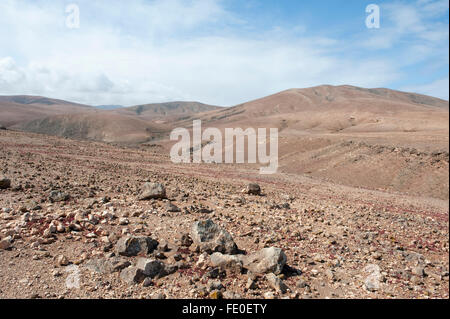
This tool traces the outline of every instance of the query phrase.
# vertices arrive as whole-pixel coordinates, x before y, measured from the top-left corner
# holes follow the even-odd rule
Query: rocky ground
[[[444,200],[342,186],[296,175],[280,174],[262,177],[255,168],[229,165],[197,164],[175,165],[169,162],[167,155],[151,149],[130,149],[99,143],[83,142],[32,134],[0,130],[0,298],[449,298],[449,265],[448,200]]]

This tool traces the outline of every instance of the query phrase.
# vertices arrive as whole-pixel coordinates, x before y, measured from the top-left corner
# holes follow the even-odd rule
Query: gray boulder
[[[144,184],[138,197],[139,200],[161,199],[167,198],[166,197],[166,192],[165,188],[162,184],[158,183],[152,183],[148,182]]]
[[[50,202],[59,202],[66,201],[70,199],[70,195],[67,194],[63,192],[56,190],[52,190],[54,191],[51,191],[48,198]]]
[[[128,237],[123,237],[118,240],[116,247],[116,251],[118,255],[131,257],[132,256],[136,256],[141,253],[146,254],[152,253],[151,252],[158,247],[158,242],[150,237],[136,237],[132,236],[130,237],[126,236]]]
[[[243,255],[226,255],[219,252],[216,252],[211,255],[210,259],[210,263],[212,267],[217,267],[221,270],[229,270],[233,272],[241,272],[241,271],[243,267]]]
[[[261,189],[259,185],[255,183],[251,183],[247,186],[246,191],[246,193],[252,195],[260,195],[261,193]]]
[[[11,187],[11,183],[10,179],[7,178],[3,176],[0,176],[0,189],[6,189]]]
[[[123,269],[120,274],[120,279],[130,285],[140,283],[146,278],[142,270],[136,267],[130,267]]]
[[[244,258],[244,267],[252,272],[256,274],[262,274],[269,273],[280,274],[285,266],[287,259],[286,254],[279,248],[272,247],[268,248],[264,248],[259,251]]]
[[[191,232],[191,237],[194,244],[198,246],[199,250],[206,253],[211,254],[215,252],[219,252],[227,254],[236,254],[238,251],[237,245],[235,243],[231,235],[225,230],[219,226],[215,224],[212,220],[208,219],[207,220],[195,222],[192,227]]]

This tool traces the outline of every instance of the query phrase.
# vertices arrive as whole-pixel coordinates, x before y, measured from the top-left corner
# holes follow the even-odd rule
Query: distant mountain
[[[94,110],[91,106],[61,100],[38,96],[33,96],[22,95],[18,96],[0,96],[0,125],[6,127],[33,120],[60,114],[71,114],[83,112],[89,112]]]
[[[221,107],[210,105],[205,104],[197,102],[187,102],[178,101],[174,102],[157,103],[141,105],[129,107],[124,108],[116,110],[116,113],[120,114],[137,116],[142,119],[151,120],[166,120],[183,117],[189,117],[190,115],[215,110],[222,109]]]
[[[105,110],[112,110],[122,108],[124,108],[124,106],[120,105],[97,105],[99,106],[94,106],[95,108]]]

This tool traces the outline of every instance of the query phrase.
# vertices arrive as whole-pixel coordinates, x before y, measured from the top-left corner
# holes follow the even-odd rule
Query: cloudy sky
[[[26,94],[53,97],[92,105],[109,104],[131,105],[174,100],[192,100],[224,106],[233,105],[290,88],[309,87],[322,84],[348,84],[365,87],[384,87],[421,93],[449,100],[449,9],[448,0],[382,1],[345,0],[314,1],[282,0],[129,0],[125,1],[103,0],[60,1],[56,0],[0,0],[0,95]],[[373,3],[380,6],[380,28],[366,28],[366,6]],[[79,10],[79,26],[74,18],[77,11],[72,4]]]

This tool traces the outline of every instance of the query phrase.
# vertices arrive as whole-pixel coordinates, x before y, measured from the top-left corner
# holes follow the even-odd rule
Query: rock
[[[131,266],[131,267],[126,268],[121,271],[120,276],[121,280],[125,282],[130,285],[140,283],[144,280],[146,276],[144,275],[142,270],[136,267]]]
[[[223,298],[228,299],[242,299],[242,296],[238,293],[230,291],[225,291],[223,294]]]
[[[246,285],[246,289],[249,290],[254,290],[258,288],[257,285],[256,281],[254,279],[250,278],[248,278]]]
[[[169,212],[180,212],[181,210],[181,209],[172,203],[170,202],[169,201],[166,205],[166,211]]]
[[[208,254],[206,253],[202,253],[199,257],[198,261],[196,263],[196,267],[199,268],[205,268],[203,267],[207,266],[208,258]]]
[[[281,273],[286,263],[287,259],[286,254],[279,248],[271,247],[269,248],[264,248],[259,251],[244,258],[244,267],[256,274],[272,273],[277,274]]]
[[[142,284],[144,288],[145,287],[153,286],[154,284],[153,280],[149,277],[146,277],[143,282]]]
[[[275,290],[276,292],[284,294],[285,293],[286,293],[288,288],[281,279],[274,274],[272,273],[268,273],[270,274],[266,274],[265,277],[268,282],[269,286]]]
[[[415,266],[417,267],[413,267],[411,271],[412,273],[413,274],[419,277],[423,277],[425,276],[425,272],[424,267],[420,266]]]
[[[219,291],[225,288],[221,282],[217,280],[212,280],[214,281],[209,281],[208,284],[207,288],[209,292],[211,292],[215,290],[217,290]]]
[[[215,224],[212,220],[208,219],[207,220],[195,222],[192,228],[191,232],[191,236],[193,243],[197,245],[201,252],[206,252],[210,254],[214,252],[219,252],[229,254],[236,254],[238,251],[237,246],[228,232],[219,226]]]
[[[265,292],[263,296],[264,298],[265,299],[275,299],[275,294],[274,296],[273,292],[266,292],[266,294]]]
[[[222,299],[223,296],[221,292],[217,290],[212,291],[209,295],[209,298],[212,299]]]
[[[302,279],[299,279],[296,284],[296,287],[301,289],[304,288],[308,286],[307,282]]]
[[[0,178],[0,189],[7,189],[11,187],[11,183],[10,179],[7,178],[3,176],[1,177]]]
[[[129,256],[136,256],[141,253],[148,254],[150,253],[159,246],[157,241],[149,237],[142,237],[126,236],[119,239],[116,246],[116,253],[119,255],[131,257]]]
[[[139,200],[161,199],[167,198],[166,197],[166,192],[165,188],[162,184],[158,183],[152,183],[148,182],[143,185],[140,195],[138,197]]]
[[[255,183],[249,183],[244,192],[251,195],[260,195],[261,193],[261,189],[259,185]]]
[[[226,255],[219,252],[216,252],[211,255],[210,259],[210,263],[212,267],[217,267],[221,270],[230,270],[233,272],[239,273],[242,271],[243,265],[243,256],[241,255]]]
[[[180,245],[184,247],[190,247],[193,243],[192,239],[189,234],[183,234],[181,237],[180,241]]]
[[[0,240],[0,250],[6,250],[10,248],[11,246],[11,242],[7,238]]]
[[[124,259],[117,257],[115,257],[110,260],[106,259],[93,259],[88,261],[85,265],[86,268],[93,272],[96,272],[102,274],[106,274],[115,272],[120,271],[125,268],[129,267],[131,264],[130,262]]]
[[[69,263],[69,261],[67,257],[63,255],[58,255],[55,260],[57,265],[60,266],[67,266]]]
[[[63,192],[56,190],[52,190],[49,195],[48,200],[53,203],[54,202],[59,202],[66,201],[70,199],[70,195],[67,194]]]
[[[140,269],[145,276],[152,278],[154,278],[162,273],[165,268],[164,263],[158,260],[152,259],[143,258],[139,258],[136,265],[136,268]]]
[[[153,293],[150,298],[153,299],[157,300],[160,299],[158,300],[166,299],[166,295],[160,292],[156,292],[158,293]]]
[[[373,292],[379,289],[380,287],[380,283],[377,277],[375,276],[368,276],[364,282],[364,287],[369,291]]]

